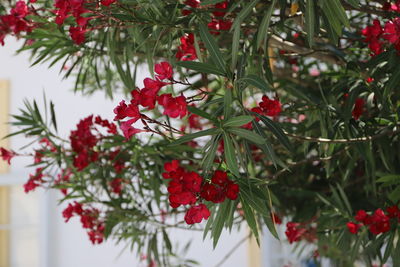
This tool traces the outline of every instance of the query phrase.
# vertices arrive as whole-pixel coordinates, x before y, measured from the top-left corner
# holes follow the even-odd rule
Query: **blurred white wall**
[[[13,220],[15,224],[22,224],[27,221],[32,220],[32,225],[36,225],[36,230],[24,230],[12,235],[12,267],[81,267],[140,266],[138,257],[127,250],[123,252],[124,244],[116,245],[111,241],[98,246],[93,246],[88,239],[77,218],[72,218],[69,223],[65,223],[61,215],[63,208],[57,205],[60,196],[57,192],[40,190],[29,195],[22,194],[18,187],[24,183],[32,169],[24,167],[32,162],[26,158],[13,159],[11,171],[8,175],[0,175],[0,184],[14,184],[12,208],[16,209],[19,204],[29,209],[28,214],[29,219],[14,214]],[[18,114],[18,109],[22,107],[24,98],[35,99],[41,104],[44,91],[48,100],[54,101],[60,134],[67,138],[69,130],[74,128],[79,119],[91,114],[99,114],[105,118],[112,119],[113,115],[112,111],[120,99],[106,100],[102,91],[90,97],[85,97],[72,92],[72,80],[63,80],[58,74],[60,66],[56,66],[50,69],[45,65],[38,65],[30,68],[28,52],[15,56],[15,51],[21,46],[21,42],[17,42],[12,38],[7,38],[5,47],[0,47],[0,79],[8,79],[11,84],[11,114]],[[200,266],[211,267],[221,260],[230,249],[245,236],[247,230],[243,228],[240,232],[231,234],[223,232],[217,249],[213,252],[211,240],[202,241],[202,233],[195,233],[188,231],[176,231],[171,234],[172,243],[179,242],[183,245],[192,238],[193,243],[188,256],[200,262]],[[247,266],[247,247],[244,243],[222,266],[238,267]],[[21,136],[11,138],[11,148],[17,150],[28,143],[27,139]],[[26,242],[24,246],[19,246],[19,242]],[[148,73],[142,73],[143,78]],[[25,261],[19,258],[25,256]]]

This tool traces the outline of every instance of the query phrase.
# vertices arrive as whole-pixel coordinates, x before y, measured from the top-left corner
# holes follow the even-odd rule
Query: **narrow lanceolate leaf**
[[[189,112],[195,114],[199,116],[207,119],[215,123],[216,124],[218,123],[216,118],[210,114],[200,109],[193,106],[188,106],[187,108]]]
[[[338,17],[339,21],[343,24],[348,27],[350,24],[346,13],[344,9],[340,0],[333,0],[329,1],[324,1],[323,5],[325,9],[326,8],[329,9]]]
[[[177,62],[176,65],[186,68],[203,73],[213,74],[217,75],[226,76],[226,71],[225,73],[224,69],[217,68],[215,65],[207,63],[196,62],[190,61],[179,61],[181,62]]]
[[[265,142],[264,138],[263,138],[259,135],[251,131],[245,129],[239,128],[228,128],[227,131],[233,134],[248,140],[256,144],[264,144]]]
[[[390,90],[394,90],[392,89],[397,88],[400,83],[400,68],[397,68],[392,74],[392,75],[389,79],[385,88],[384,94],[385,96],[389,94]]]
[[[219,47],[213,36],[209,33],[208,28],[203,24],[199,24],[200,30],[200,36],[206,47],[210,55],[211,59],[215,64],[218,69],[222,72],[225,73],[225,67],[226,65],[221,52],[220,53]]]
[[[57,127],[56,114],[55,116],[54,103],[52,102],[50,102],[50,108],[51,116],[51,120],[55,130],[56,130],[56,132],[58,131]]]
[[[185,135],[171,143],[170,145],[177,145],[191,141],[193,139],[204,136],[213,135],[220,133],[221,130],[217,128],[213,128],[205,130],[190,134]]]
[[[315,18],[315,2],[311,0],[307,0],[306,4],[305,23],[306,25],[307,39],[309,47],[312,47],[314,43],[314,38]]]
[[[258,244],[259,244],[259,237],[258,228],[255,216],[253,211],[249,205],[247,203],[242,197],[240,197],[241,205],[242,203],[242,208],[244,212],[244,216],[247,222],[255,237]]]
[[[200,5],[201,6],[215,4],[225,1],[226,0],[204,0],[206,1],[202,1]]]
[[[217,134],[219,135],[214,135],[212,139],[210,141],[210,146],[203,159],[202,164],[201,162],[202,168],[205,174],[210,170],[215,158],[217,149],[219,144],[219,141],[221,137],[221,134]]]
[[[273,0],[264,16],[258,29],[257,38],[257,50],[259,49],[266,39],[267,34],[269,26],[271,19],[272,14],[274,10],[274,6],[275,6],[277,0]]]
[[[231,115],[232,107],[232,100],[233,102],[232,95],[232,89],[228,88],[227,88],[225,92],[224,101],[224,117],[225,119],[229,119]]]
[[[257,113],[252,113],[254,114],[261,119],[261,120],[265,125],[278,139],[281,143],[283,145],[290,151],[292,151],[292,146],[288,138],[280,127],[274,122],[268,118],[264,116]]]
[[[225,122],[223,123],[223,127],[239,127],[252,121],[254,117],[246,115],[243,115],[241,116],[231,118]]]
[[[241,34],[240,24],[236,24],[238,25],[235,25],[232,42],[231,61],[231,69],[233,72],[236,68],[238,57],[240,41],[240,32]]]
[[[232,27],[235,28],[237,23],[238,24],[240,25],[249,14],[251,11],[256,5],[259,1],[260,0],[254,0],[247,4],[245,3],[248,1],[244,1],[243,6],[243,8],[239,13],[235,19]]]
[[[254,75],[250,74],[240,79],[238,82],[244,82],[248,84],[249,85],[251,85],[260,89],[264,92],[269,92],[269,88],[270,88],[266,82],[262,79],[256,75]]]
[[[227,166],[230,172],[232,172],[235,176],[239,177],[240,175],[237,162],[236,156],[236,152],[233,146],[232,140],[231,140],[229,135],[226,133],[225,132],[223,136],[224,144],[224,153]]]

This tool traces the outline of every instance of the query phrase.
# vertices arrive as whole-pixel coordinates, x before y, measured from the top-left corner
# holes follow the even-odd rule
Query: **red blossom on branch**
[[[15,155],[16,157],[16,153],[10,150],[8,150],[2,147],[0,147],[0,157],[9,164],[11,164],[11,160]]]

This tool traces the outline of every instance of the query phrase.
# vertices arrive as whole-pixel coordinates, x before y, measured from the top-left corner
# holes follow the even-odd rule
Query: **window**
[[[23,192],[22,181],[19,177],[21,173],[13,171],[11,173],[7,163],[0,159],[0,267],[39,267],[39,261],[39,196],[35,193],[27,195]],[[0,80],[0,139],[8,134],[8,129],[7,125],[9,110],[9,86],[7,81]],[[8,140],[0,140],[0,146],[1,147],[9,148]],[[22,173],[22,178],[26,175]]]

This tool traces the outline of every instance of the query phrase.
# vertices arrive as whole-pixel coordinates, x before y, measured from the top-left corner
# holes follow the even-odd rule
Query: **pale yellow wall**
[[[249,239],[248,244],[248,267],[260,267],[262,266],[261,261],[261,250],[257,243],[256,239],[253,236]]]
[[[8,125],[6,124],[8,120],[9,108],[9,82],[0,79],[0,147],[9,148],[8,140],[2,140],[2,138],[8,134]],[[0,225],[5,225],[9,224],[9,188],[5,186],[1,187],[0,185]],[[2,231],[0,228],[0,267],[9,267],[9,231],[4,229]],[[6,173],[8,170],[8,164],[0,159],[0,180],[2,173]]]

